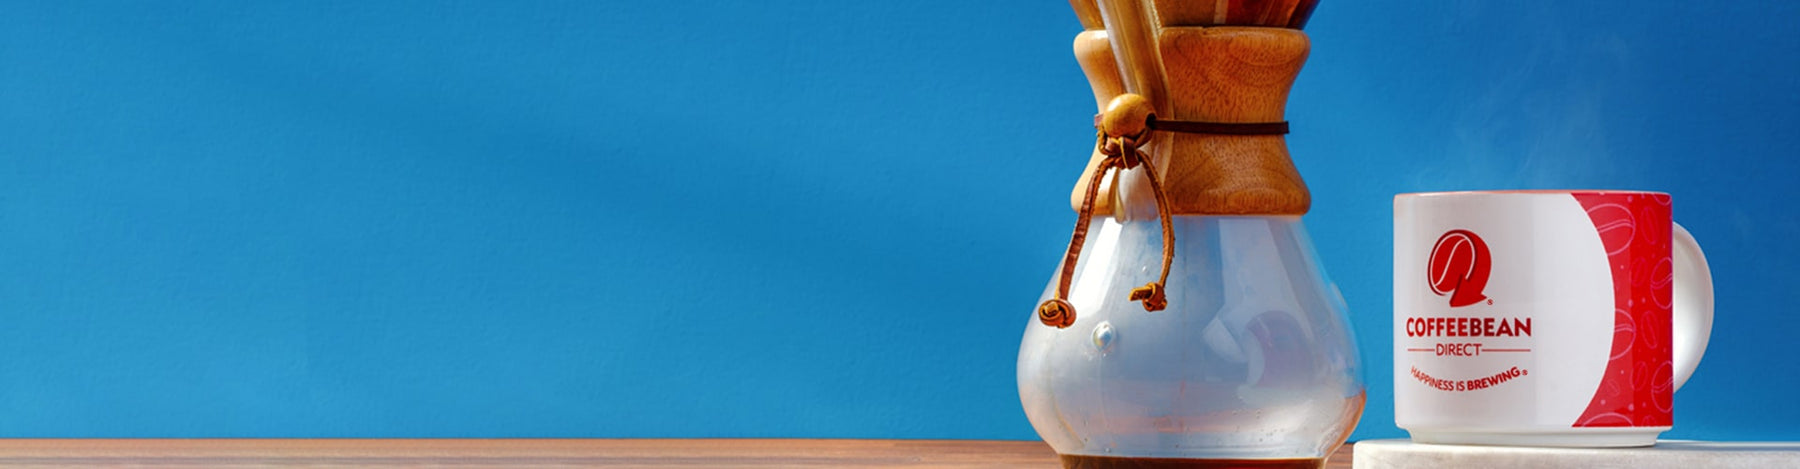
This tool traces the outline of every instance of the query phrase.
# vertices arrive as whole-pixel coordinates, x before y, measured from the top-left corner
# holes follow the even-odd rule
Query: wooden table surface
[[[1058,468],[1058,458],[1045,443],[1033,441],[764,439],[281,439],[55,440],[51,439],[0,440],[0,467],[510,467],[644,467],[657,468],[780,467],[785,468],[902,467]],[[1351,468],[1348,444],[1331,457],[1329,468]]]

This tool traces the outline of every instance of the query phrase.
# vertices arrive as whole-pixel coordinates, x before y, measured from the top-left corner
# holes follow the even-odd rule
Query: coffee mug
[[[1672,395],[1694,372],[1710,335],[1713,302],[1711,279],[1703,253],[1691,235],[1671,220],[1671,196],[1654,191],[1507,191],[1400,194],[1394,201],[1394,354],[1396,423],[1420,443],[1585,447],[1649,446],[1672,425]]]

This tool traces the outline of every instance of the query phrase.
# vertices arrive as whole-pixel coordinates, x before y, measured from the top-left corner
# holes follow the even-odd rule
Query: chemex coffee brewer
[[[1310,207],[1310,195],[1288,156],[1284,112],[1287,94],[1309,51],[1309,40],[1301,30],[1317,1],[1072,0],[1086,31],[1075,37],[1074,51],[1099,104],[1097,145],[1072,197],[1078,218],[1070,246],[1027,326],[1018,361],[1018,384],[1024,409],[1037,432],[1060,454],[1066,467],[1318,467],[1347,437],[1361,415],[1365,398],[1358,355],[1340,294],[1321,269],[1300,218]]]

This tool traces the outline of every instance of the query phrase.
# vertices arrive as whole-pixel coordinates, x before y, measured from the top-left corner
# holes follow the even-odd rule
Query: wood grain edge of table
[[[958,440],[747,439],[0,439],[0,467],[94,467],[147,466],[246,467],[308,465],[339,467],[450,466],[467,467],[915,467],[988,467],[1059,468],[1058,456],[1042,441]],[[1352,446],[1344,445],[1331,456],[1327,468],[1351,468]]]

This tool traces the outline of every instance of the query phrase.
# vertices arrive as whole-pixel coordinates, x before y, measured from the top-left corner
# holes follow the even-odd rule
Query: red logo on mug
[[[1490,273],[1490,255],[1485,242],[1474,233],[1466,230],[1451,230],[1442,235],[1435,244],[1429,257],[1427,270],[1429,285],[1432,291],[1439,296],[1450,295],[1449,306],[1460,307],[1474,304],[1487,299],[1482,293]]]

